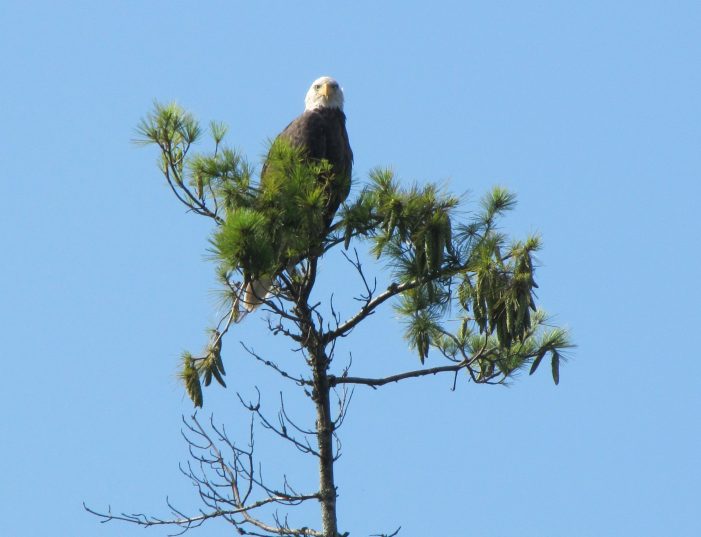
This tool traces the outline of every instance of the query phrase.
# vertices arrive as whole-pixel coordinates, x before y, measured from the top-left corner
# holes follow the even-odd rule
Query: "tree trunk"
[[[322,524],[325,537],[338,537],[336,509],[336,490],[333,469],[334,462],[333,443],[333,425],[330,408],[330,390],[327,373],[328,359],[322,350],[317,350],[313,358],[314,366],[314,375],[315,399],[317,414],[317,437],[319,456],[320,487]]]
[[[321,325],[317,328],[314,324],[311,309],[308,303],[310,293],[316,278],[317,257],[310,257],[307,277],[299,293],[296,297],[296,312],[300,319],[300,328],[306,335],[303,344],[308,354],[308,359],[313,371],[313,398],[316,408],[316,429],[319,458],[320,496],[322,527],[324,537],[338,537],[336,506],[336,500],[337,496],[333,470],[334,462],[333,441],[334,425],[331,414],[330,393],[328,370],[331,359],[327,355],[323,341]]]

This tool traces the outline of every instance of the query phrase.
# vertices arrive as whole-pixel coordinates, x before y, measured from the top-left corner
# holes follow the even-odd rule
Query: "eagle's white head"
[[[305,110],[312,110],[323,107],[343,109],[344,99],[343,91],[337,81],[330,77],[326,76],[322,76],[314,81],[308,91],[305,98]]]

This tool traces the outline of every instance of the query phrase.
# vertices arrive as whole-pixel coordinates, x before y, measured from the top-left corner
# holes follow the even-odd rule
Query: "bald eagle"
[[[290,123],[277,137],[302,150],[306,158],[311,162],[326,159],[330,164],[334,179],[331,191],[327,192],[327,205],[325,213],[326,226],[330,225],[338,208],[350,192],[353,157],[345,124],[347,120],[343,110],[344,94],[337,81],[330,77],[324,76],[314,81],[306,94],[304,112]],[[264,181],[265,164],[262,173]]]
[[[276,138],[287,142],[292,146],[301,149],[304,156],[310,163],[326,160],[330,164],[333,177],[332,181],[319,178],[327,184],[326,205],[324,212],[324,224],[326,228],[330,226],[337,210],[350,193],[353,157],[346,128],[346,117],[343,110],[344,102],[344,94],[337,81],[327,75],[314,80],[306,95],[304,112],[290,123]],[[255,309],[273,286],[273,277],[267,276],[246,284],[243,302],[244,308],[248,311]],[[264,183],[267,164],[270,154],[261,172],[261,182]]]

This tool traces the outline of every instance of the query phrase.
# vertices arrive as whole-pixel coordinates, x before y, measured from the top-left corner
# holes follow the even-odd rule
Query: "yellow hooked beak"
[[[319,94],[327,98],[328,98],[331,91],[330,85],[328,83],[324,83],[320,89]]]

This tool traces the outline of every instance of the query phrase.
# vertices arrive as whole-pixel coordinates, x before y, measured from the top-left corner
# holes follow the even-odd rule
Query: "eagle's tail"
[[[249,282],[245,285],[234,305],[235,309],[249,313],[255,310],[269,296],[274,286],[272,277],[268,276],[262,276],[257,279]]]

